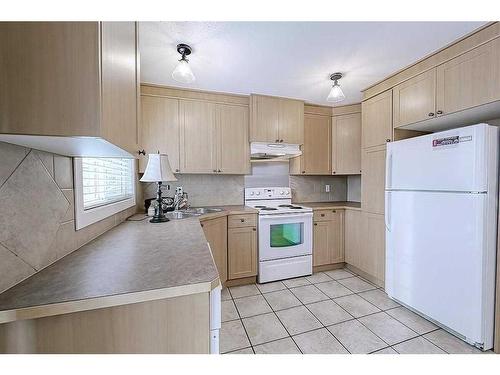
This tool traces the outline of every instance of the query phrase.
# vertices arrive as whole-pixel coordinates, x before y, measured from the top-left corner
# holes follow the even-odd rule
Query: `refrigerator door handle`
[[[384,214],[386,230],[389,232],[391,231],[391,205],[391,192],[386,191],[385,196],[385,216]]]
[[[386,162],[386,172],[385,185],[386,189],[388,188],[392,188],[392,152],[389,151],[389,154],[387,155]]]

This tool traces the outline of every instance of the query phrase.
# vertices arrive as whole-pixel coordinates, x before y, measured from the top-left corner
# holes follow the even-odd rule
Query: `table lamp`
[[[155,213],[153,217],[150,221],[152,223],[158,223],[170,221],[164,214],[162,206],[162,195],[161,188],[162,182],[177,181],[177,180],[172,171],[167,154],[160,154],[159,152],[156,154],[148,154],[148,161],[145,172],[140,180],[142,182],[155,182],[158,184],[157,195],[157,206],[155,209]]]

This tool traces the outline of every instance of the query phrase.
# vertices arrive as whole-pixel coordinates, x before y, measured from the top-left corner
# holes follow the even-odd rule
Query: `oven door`
[[[261,261],[299,256],[312,254],[312,213],[307,213],[295,214],[259,215],[259,260]]]

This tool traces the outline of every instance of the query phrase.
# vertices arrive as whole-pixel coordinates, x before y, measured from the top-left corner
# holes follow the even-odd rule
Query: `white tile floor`
[[[458,339],[388,298],[383,290],[345,269],[316,273],[311,276],[260,285],[256,284],[234,287],[222,291],[222,328],[220,334],[220,353],[237,354],[275,354],[340,353],[410,354],[479,353],[482,352]]]

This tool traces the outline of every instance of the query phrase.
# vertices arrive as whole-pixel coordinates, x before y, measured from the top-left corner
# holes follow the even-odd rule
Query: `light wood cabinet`
[[[438,115],[445,115],[459,111],[495,101],[500,100],[500,38],[497,38],[457,57],[452,59],[437,67],[437,110]]]
[[[120,148],[136,155],[138,150],[138,86],[139,74],[137,32],[137,24],[133,22],[2,22],[0,26],[0,70],[2,74],[0,109],[0,133],[25,135],[78,137],[83,136],[103,138]],[[78,142],[67,141],[65,149],[74,156],[95,155],[96,147],[77,147]]]
[[[432,69],[398,85],[393,88],[393,112],[394,128],[396,128],[410,124],[430,119],[436,117],[436,69]]]
[[[361,269],[361,243],[363,231],[362,230],[361,211],[357,210],[346,209],[344,215],[345,232],[344,246],[345,258],[345,262],[354,266]]]
[[[141,112],[140,135],[140,143],[146,154],[139,157],[139,172],[143,173],[146,167],[148,158],[147,154],[159,152],[167,154],[173,171],[176,173],[180,172],[179,149],[180,138],[179,113],[179,100],[156,96],[141,96]]]
[[[250,98],[251,113],[250,128],[250,142],[262,142],[304,144],[304,102],[299,100],[289,99],[252,94]]]
[[[332,117],[332,155],[332,174],[361,174],[361,113],[353,113],[351,114],[341,115]]]
[[[216,104],[202,101],[180,100],[180,164],[182,173],[217,173],[217,139],[216,116]]]
[[[362,147],[365,148],[383,145],[392,140],[392,90],[388,90],[369,99],[363,102],[362,103]],[[364,168],[362,168],[363,172],[364,175]]]
[[[361,200],[362,210],[368,212],[380,214],[384,214],[385,204],[385,179],[386,157],[386,145],[363,150],[362,159],[363,178],[361,180]]]
[[[248,128],[249,124],[248,107],[244,106],[228,105],[218,105],[216,106],[217,114],[217,172],[225,174],[250,174],[250,156],[248,136]]]
[[[339,263],[344,261],[344,221],[343,210],[315,210],[314,214],[315,218],[313,224],[313,266],[318,266]]]
[[[314,114],[304,114],[304,143],[301,148],[302,150],[302,156],[290,159],[290,173],[294,174],[317,175],[329,175],[331,172],[331,160],[330,156],[331,152],[331,117]]]
[[[242,226],[240,227],[232,227],[228,229],[228,260],[229,278],[230,280],[254,276],[257,276],[257,246],[258,242],[256,226]]]
[[[220,218],[210,219],[201,221],[201,225],[203,229],[206,238],[210,246],[212,253],[219,274],[219,278],[222,284],[227,280],[228,262],[227,264],[228,250],[227,219],[225,216]]]
[[[366,212],[362,212],[362,243],[360,255],[360,264],[359,268],[363,271],[374,277],[378,282],[378,284],[382,286],[385,279],[385,222],[384,215],[374,214]]]

